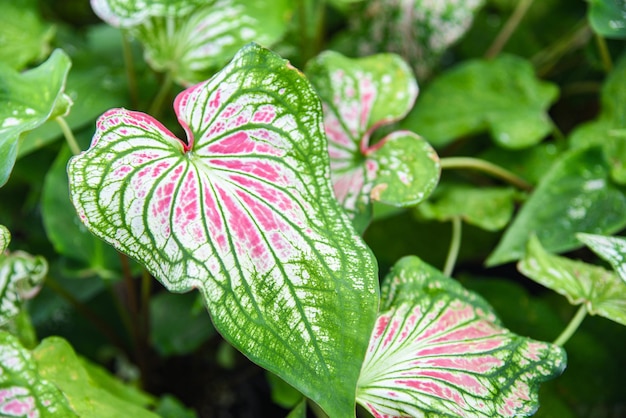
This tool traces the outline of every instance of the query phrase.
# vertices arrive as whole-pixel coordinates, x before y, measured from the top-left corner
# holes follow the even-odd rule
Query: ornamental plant
[[[43,2],[1,2],[0,39],[23,39],[24,48],[0,44],[0,408],[3,416],[173,417],[224,416],[408,417],[581,416],[619,408],[624,389],[615,373],[624,362],[621,343],[626,337],[626,241],[618,235],[626,226],[622,101],[626,62],[620,58],[623,34],[609,22],[623,21],[626,10],[602,0],[573,8],[564,0],[546,8],[531,1],[413,2],[381,1],[93,0],[76,16]],[[572,116],[582,94],[599,98],[597,114],[588,120]],[[564,71],[575,59],[585,63],[579,71]],[[559,20],[542,36],[533,28]],[[580,84],[587,76],[598,80],[597,85]]]

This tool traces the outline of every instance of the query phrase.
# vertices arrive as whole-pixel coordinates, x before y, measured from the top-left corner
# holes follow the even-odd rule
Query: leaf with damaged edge
[[[188,137],[182,142],[156,120],[146,114],[114,108],[100,117],[90,149],[69,161],[70,195],[82,221],[92,232],[141,263],[172,292],[184,292],[196,288],[202,293],[217,330],[246,356],[276,374],[316,402],[331,416],[341,417],[353,415],[356,383],[376,314],[378,299],[377,267],[372,255],[332,196],[320,101],[302,74],[272,52],[253,44],[242,49],[229,65],[211,79],[179,93],[174,103],[176,114]]]
[[[565,367],[565,351],[560,347],[518,336],[503,328],[492,309],[483,299],[412,255],[401,259],[387,276],[382,286],[382,307],[370,343],[359,382],[357,400],[377,417],[458,416],[488,417],[526,415],[532,414],[538,407],[538,391],[540,383],[559,375]]]

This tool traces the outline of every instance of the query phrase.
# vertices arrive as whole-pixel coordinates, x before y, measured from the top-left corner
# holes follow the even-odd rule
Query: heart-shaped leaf
[[[363,231],[371,220],[372,200],[398,206],[414,205],[426,198],[437,184],[440,172],[439,160],[431,146],[413,132],[401,131],[392,133],[373,146],[369,145],[370,136],[377,127],[399,120],[409,111],[417,96],[418,88],[410,69],[397,55],[384,54],[358,59],[351,59],[327,50],[308,64],[306,72],[321,97],[324,109],[324,123],[329,142],[331,173],[336,197],[351,217],[357,230]]]
[[[538,408],[537,393],[539,384],[560,374],[565,366],[565,353],[561,347],[520,337],[503,328],[489,305],[481,298],[415,257],[407,257],[400,260],[385,279],[382,288],[382,309],[372,336],[359,382],[357,400],[377,417],[462,416],[484,417],[528,415]]]
[[[8,252],[6,249],[10,240],[10,235],[6,227],[0,225],[0,326],[7,323],[18,314],[22,306],[23,301],[34,297],[38,292],[47,273],[48,267],[46,260],[40,256],[33,256],[22,251]]]
[[[4,417],[39,417],[44,418],[67,417],[77,417],[68,404],[64,396],[54,384],[41,378],[37,372],[37,367],[30,352],[22,347],[17,338],[6,332],[0,330],[0,415]]]
[[[547,108],[557,99],[558,91],[555,85],[541,81],[535,77],[533,67],[528,61],[514,56],[502,55],[493,60],[480,60],[468,61],[453,68],[435,79],[421,95],[414,108],[402,124],[402,126],[423,136],[434,146],[443,146],[463,136],[485,132],[489,132],[496,143],[505,148],[518,149],[532,146],[541,141],[552,129],[552,123],[547,113]]]
[[[575,233],[582,232],[612,234],[626,226],[626,195],[610,180],[610,169],[600,147],[595,146],[584,149],[576,149],[563,153],[542,179],[504,234],[497,247],[487,260],[487,265],[495,265],[519,259],[523,257],[529,237],[535,233],[547,250],[557,252],[570,250],[582,246]]]
[[[225,63],[245,44],[252,41],[264,45],[270,45],[278,40],[286,30],[286,20],[291,6],[288,0],[214,0],[210,1],[186,0],[154,0],[147,2],[121,2],[114,0],[92,0],[92,6],[101,18],[112,25],[126,28],[144,44],[146,59],[154,69],[171,73],[175,80],[186,85],[206,79],[215,68]]]
[[[596,33],[609,38],[622,39],[626,38],[626,3],[622,0],[590,0],[589,3],[588,15],[591,26]]]
[[[71,64],[68,56],[61,50],[55,50],[49,59],[39,66],[23,73],[19,73],[0,62],[0,187],[6,183],[14,165],[17,154],[18,140],[21,134],[37,127],[50,118],[65,114],[69,111],[71,100],[63,92],[67,75]]]
[[[332,195],[320,101],[303,75],[275,54],[254,44],[243,48],[228,65],[213,78],[180,93],[175,101],[175,112],[188,137],[186,142],[179,139],[147,114],[119,109],[108,111],[97,121],[97,130],[90,149],[69,161],[70,195],[81,219],[92,232],[142,264],[171,291],[184,292],[197,287],[203,295],[217,330],[252,360],[272,371],[322,406],[330,416],[344,417],[353,414],[356,383],[376,314],[378,294],[375,260]]]
[[[618,274],[622,280],[626,283],[626,239],[619,237],[611,237],[599,235],[581,233],[577,234],[577,238],[590,248],[598,255],[605,260],[610,263],[613,268]]]
[[[603,268],[551,254],[544,250],[538,238],[534,236],[529,240],[526,257],[518,263],[518,269],[525,275],[537,282],[565,296],[572,305],[585,304],[588,312],[594,315],[599,315],[626,326],[626,284],[616,274]]]

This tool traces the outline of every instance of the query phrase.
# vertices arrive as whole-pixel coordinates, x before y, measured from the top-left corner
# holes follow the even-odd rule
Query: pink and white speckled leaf
[[[116,108],[100,117],[90,149],[71,160],[68,168],[72,200],[82,220],[92,232],[141,263],[172,292],[183,292],[196,288],[202,292],[217,329],[249,358],[273,372],[321,405],[330,416],[342,417],[353,414],[356,383],[377,310],[378,292],[375,260],[333,197],[320,102],[305,77],[280,57],[254,44],[244,47],[229,64],[213,78],[180,93],[174,103],[176,114],[188,137],[184,142],[148,115]]]
[[[373,146],[369,144],[371,134],[378,127],[398,120],[407,114],[417,97],[418,88],[410,69],[397,55],[384,54],[358,59],[351,59],[328,50],[312,60],[307,67],[306,72],[322,99],[324,110],[324,123],[329,142],[329,152],[331,160],[331,173],[336,197],[351,217],[356,228],[362,232],[371,219],[371,200],[379,200],[390,205],[403,206],[414,205],[428,196],[438,181],[440,172],[439,161],[434,150],[420,137],[407,131],[391,134]]]
[[[17,315],[22,307],[23,301],[34,297],[40,289],[44,278],[47,273],[48,267],[46,260],[40,256],[33,256],[22,251],[9,252],[6,250],[10,241],[10,234],[6,227],[0,225],[0,326],[4,325],[10,321]]]
[[[560,347],[518,336],[503,328],[492,309],[484,300],[416,257],[407,257],[400,260],[385,279],[381,291],[383,297],[381,311],[372,335],[358,386],[357,401],[378,417],[459,416],[470,417],[502,417],[531,414],[538,408],[537,393],[539,384],[560,374],[565,366],[565,353]]]
[[[68,417],[77,417],[77,415],[72,411],[62,393],[51,383],[41,378],[38,373],[36,365],[29,351],[22,347],[17,338],[6,332],[0,330],[0,416],[5,417],[41,418]]]
[[[92,8],[100,17],[111,25],[125,28],[143,43],[147,62],[156,70],[169,72],[179,83],[187,85],[204,80],[218,67],[224,64],[244,45],[252,41],[264,45],[271,45],[281,37],[286,29],[289,12],[292,6],[289,0],[213,0],[209,1],[191,0],[151,0],[147,1],[91,0]]]

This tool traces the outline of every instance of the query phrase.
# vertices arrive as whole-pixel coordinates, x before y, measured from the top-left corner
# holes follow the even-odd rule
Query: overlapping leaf
[[[622,39],[626,38],[626,3],[622,0],[590,0],[588,15],[591,26],[596,33],[609,38]]]
[[[70,66],[70,59],[62,50],[55,50],[49,59],[38,67],[23,73],[19,73],[0,62],[0,187],[6,183],[16,160],[19,135],[41,125],[49,118],[67,113],[72,100],[63,93],[65,82]]]
[[[358,237],[332,195],[320,102],[305,77],[278,56],[253,44],[241,49],[232,62],[213,78],[181,93],[175,100],[175,110],[188,138],[183,142],[148,115],[116,108],[99,118],[91,148],[69,162],[70,194],[81,219],[96,235],[144,264],[168,289],[180,293],[197,287],[204,297],[216,328],[248,357],[277,374],[319,404],[332,416],[342,417],[353,413],[356,382],[378,306],[376,264],[370,251]]]
[[[502,327],[490,306],[478,296],[464,289],[455,281],[445,276],[416,257],[407,257],[400,260],[385,279],[382,289],[382,310],[373,333],[359,382],[357,400],[378,417],[457,416],[485,417],[527,415],[532,413],[538,408],[537,393],[539,383],[559,375],[565,367],[565,352],[558,346],[531,340],[514,334]]]
[[[21,346],[17,338],[4,331],[0,331],[0,415],[4,417],[39,417],[43,418],[70,417],[77,417],[68,404],[62,393],[52,383],[41,378],[37,371],[37,367],[30,352]]]
[[[99,16],[111,25],[126,28],[144,44],[146,59],[155,70],[170,72],[180,84],[189,84],[203,80],[217,67],[225,63],[245,44],[252,41],[268,46],[279,39],[286,29],[286,21],[291,5],[287,0],[270,1],[222,0],[201,1],[197,0],[151,0],[147,2],[121,2],[117,0],[92,0],[92,7]]]
[[[594,315],[598,315],[608,318],[626,326],[626,284],[616,274],[603,268],[551,254],[544,250],[538,238],[534,236],[529,241],[526,257],[518,263],[518,267],[521,272],[535,281],[567,297],[568,301],[574,305],[585,304],[588,312]]]
[[[613,268],[618,274],[622,280],[626,283],[626,239],[619,237],[610,237],[601,235],[587,234],[582,233],[577,235],[578,239],[584,243],[603,259],[610,263]]]
[[[331,173],[336,197],[352,218],[357,229],[362,232],[370,221],[372,200],[398,206],[414,205],[427,197],[438,182],[440,170],[438,157],[429,144],[412,132],[400,131],[392,133],[373,146],[369,144],[371,134],[378,127],[400,119],[409,111],[418,93],[417,85],[407,65],[396,55],[384,54],[358,59],[350,59],[333,52],[328,51],[315,58],[307,67],[306,72],[321,97],[324,109],[324,123],[329,142]]]
[[[5,227],[0,225],[0,326],[5,324],[18,314],[22,306],[23,301],[31,298],[38,293],[48,269],[46,260],[40,256],[33,256],[21,251],[17,251],[9,253],[6,249],[10,240],[10,236],[9,232]]]

